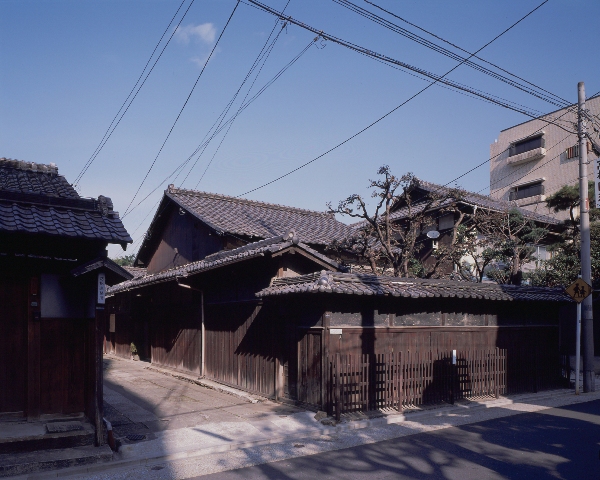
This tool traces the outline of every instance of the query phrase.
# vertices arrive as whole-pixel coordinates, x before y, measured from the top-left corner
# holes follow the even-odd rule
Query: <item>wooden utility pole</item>
[[[586,128],[585,89],[584,82],[578,82],[578,127],[579,149],[579,178],[580,200],[580,224],[581,246],[580,254],[581,260],[581,278],[592,286],[591,271],[591,247],[589,213],[588,182],[587,165],[588,165]],[[595,391],[594,364],[593,321],[592,295],[589,295],[582,303],[582,338],[581,338],[583,354],[583,392],[590,392]]]

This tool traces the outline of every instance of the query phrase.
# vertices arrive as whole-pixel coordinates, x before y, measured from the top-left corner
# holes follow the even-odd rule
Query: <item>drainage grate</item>
[[[134,441],[138,441],[143,440],[147,437],[145,435],[137,434],[131,434],[133,435],[128,435],[125,437],[127,440]]]

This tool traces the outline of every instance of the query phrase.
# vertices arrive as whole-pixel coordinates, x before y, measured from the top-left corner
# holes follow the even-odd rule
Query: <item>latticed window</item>
[[[566,149],[566,153],[567,159],[569,159],[579,157],[579,144],[577,144],[573,146]],[[588,153],[592,152],[592,144],[588,140],[587,145],[587,149]]]

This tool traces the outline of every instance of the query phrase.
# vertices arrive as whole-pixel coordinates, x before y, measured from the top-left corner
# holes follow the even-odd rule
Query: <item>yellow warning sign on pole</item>
[[[586,282],[583,279],[579,278],[566,288],[565,292],[573,298],[576,302],[580,303],[592,293],[592,287]]]

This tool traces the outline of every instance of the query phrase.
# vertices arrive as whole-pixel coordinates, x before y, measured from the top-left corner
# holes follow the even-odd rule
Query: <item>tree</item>
[[[133,266],[133,264],[135,260],[136,255],[135,254],[131,254],[129,255],[125,255],[121,257],[117,257],[112,259],[115,263],[121,266]]]
[[[523,277],[522,269],[524,265],[536,259],[535,255],[536,249],[535,245],[540,243],[549,233],[548,229],[525,217],[522,212],[517,209],[511,209],[501,212],[482,209],[478,209],[474,217],[476,231],[484,237],[488,250],[484,258],[488,260],[488,264],[496,263],[493,268],[488,271],[487,275],[499,283],[504,283],[520,285]]]
[[[547,199],[547,205],[557,212],[569,210],[570,220],[565,221],[559,242],[551,246],[550,251],[552,256],[549,260],[542,262],[539,268],[530,274],[530,279],[533,285],[544,286],[565,286],[571,283],[577,278],[581,271],[580,250],[579,218],[575,214],[575,208],[579,207],[579,186],[565,186]],[[600,209],[595,208],[594,195],[594,181],[589,181],[588,186],[588,195],[591,200],[590,219],[591,254],[592,266],[592,279],[596,280],[600,278]]]
[[[458,227],[457,232],[457,247],[454,253],[454,262],[461,277],[465,280],[481,283],[488,269],[503,259],[502,251],[497,243],[493,238],[486,237],[477,231],[476,224],[472,221],[469,225],[465,224]]]
[[[382,178],[369,181],[369,186],[372,190],[371,198],[375,199],[374,211],[370,213],[365,199],[360,195],[354,194],[339,202],[335,209],[328,203],[329,212],[360,220],[355,229],[356,234],[344,240],[332,242],[328,249],[337,253],[340,258],[356,258],[360,264],[366,264],[374,274],[390,273],[397,277],[420,276],[429,278],[443,275],[444,267],[453,264],[452,254],[457,242],[457,229],[465,219],[465,213],[458,208],[458,203],[465,193],[459,189],[442,189],[438,191],[425,193],[418,189],[421,182],[410,172],[398,178],[391,173],[389,166],[381,166],[377,173]],[[452,231],[446,242],[439,242],[439,248],[434,251],[429,262],[420,262],[418,256],[424,245],[422,238],[425,232],[436,228],[436,217],[451,212],[457,217]]]
[[[573,226],[577,226],[577,219],[575,216],[575,209],[579,207],[580,203],[579,185],[565,185],[560,189],[549,197],[546,201],[547,206],[552,209],[555,213],[568,210],[569,212],[571,221]],[[588,181],[588,197],[590,200],[590,205],[593,209],[595,206],[595,194],[594,192],[595,188],[594,181]]]

